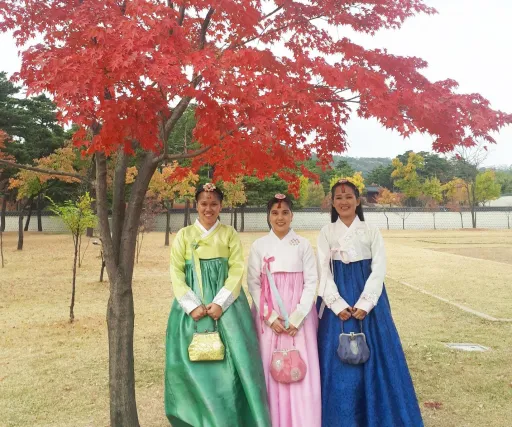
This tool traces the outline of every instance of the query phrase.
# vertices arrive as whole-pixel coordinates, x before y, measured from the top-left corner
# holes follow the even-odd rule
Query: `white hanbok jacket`
[[[248,288],[258,312],[262,309],[265,316],[267,315],[267,307],[260,307],[261,285],[261,274],[264,270],[264,260],[273,257],[274,259],[270,264],[271,273],[282,272],[303,272],[304,280],[304,286],[300,302],[289,316],[289,322],[298,329],[310,311],[316,298],[318,276],[313,248],[307,239],[298,235],[291,229],[283,239],[279,239],[272,231],[267,235],[258,239],[252,244],[249,256],[247,275]],[[267,321],[267,325],[271,325],[279,316],[274,309]]]
[[[384,242],[381,234],[378,228],[356,218],[348,228],[339,218],[335,223],[329,224],[323,227],[318,237],[317,253],[320,276],[319,295],[323,298],[323,303],[337,315],[350,306],[340,295],[331,270],[331,260],[340,260],[346,264],[371,258],[371,273],[365,284],[364,290],[354,307],[362,309],[369,313],[377,304],[383,288],[383,284],[386,272],[386,260]],[[319,313],[321,317],[323,306]]]

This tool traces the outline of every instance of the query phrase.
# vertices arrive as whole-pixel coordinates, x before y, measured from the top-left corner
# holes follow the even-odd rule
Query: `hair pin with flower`
[[[343,179],[338,180],[338,183],[345,184],[349,182],[349,180],[343,178]]]
[[[207,183],[203,185],[203,187],[204,191],[209,192],[215,191],[216,187],[213,183]]]
[[[274,197],[279,200],[284,200],[286,197],[286,195],[279,193],[277,195],[276,193]]]

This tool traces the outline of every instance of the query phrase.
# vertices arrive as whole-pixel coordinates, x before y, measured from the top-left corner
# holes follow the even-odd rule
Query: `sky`
[[[489,100],[492,108],[512,113],[512,87],[510,80],[512,65],[510,50],[512,43],[512,0],[425,0],[425,3],[437,9],[438,15],[420,15],[409,19],[400,30],[379,32],[374,37],[350,32],[346,36],[367,48],[387,48],[390,53],[407,56],[416,56],[428,61],[429,67],[423,71],[430,80],[454,79],[459,82],[459,93],[479,93]],[[347,155],[355,157],[393,157],[408,150],[421,151],[431,151],[432,140],[431,136],[416,134],[405,140],[395,132],[384,129],[377,121],[353,117],[347,127],[349,146]],[[512,125],[494,136],[498,143],[489,147],[489,155],[484,164],[486,166],[512,165]],[[6,71],[11,74],[19,69],[20,62],[14,42],[9,34],[0,34],[0,71]]]

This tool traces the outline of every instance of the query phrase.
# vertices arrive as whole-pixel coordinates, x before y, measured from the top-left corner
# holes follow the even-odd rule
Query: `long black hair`
[[[288,206],[291,212],[293,212],[293,203],[291,199],[286,195],[281,194],[277,194],[269,200],[267,204],[267,223],[270,229],[272,228],[270,222],[269,217],[270,219],[270,213],[274,204],[286,203]]]
[[[224,197],[224,195],[222,191],[217,187],[216,188],[213,184],[207,183],[209,184],[200,185],[196,188],[195,197],[196,202],[197,202],[200,194],[205,191],[215,193],[217,196],[220,202],[222,202]],[[214,187],[214,189],[212,190],[207,190],[204,188],[210,185]]]
[[[334,200],[334,195],[337,187],[344,185],[350,187],[353,191],[356,198],[360,200],[360,194],[359,190],[356,185],[351,182],[347,180],[339,180],[331,189],[331,199],[332,203],[331,212],[331,223],[335,223],[338,219],[339,215],[335,208],[333,204]],[[360,220],[364,222],[364,214],[363,212],[362,203],[360,202],[355,211]]]

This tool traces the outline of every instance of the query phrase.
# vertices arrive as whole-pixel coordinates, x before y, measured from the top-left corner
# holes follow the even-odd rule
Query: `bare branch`
[[[272,11],[270,12],[261,19],[262,21],[270,17],[282,9],[284,5],[284,3],[282,4]]]
[[[96,166],[96,183],[97,205],[97,212],[99,223],[103,251],[104,251],[107,270],[109,277],[114,278],[117,274],[117,266],[112,255],[113,253],[113,247],[110,227],[108,217],[107,174],[106,158],[104,153],[99,152],[95,154]]]
[[[201,51],[204,47],[206,42],[206,33],[210,23],[211,19],[212,16],[215,10],[216,9],[210,8],[203,22],[201,27],[200,40],[199,48]]]
[[[185,3],[184,1],[180,6],[179,12],[178,25],[182,26],[185,16],[185,12],[186,8]]]
[[[113,252],[116,265],[119,263],[119,258],[121,242],[122,229],[125,217],[125,192],[126,172],[128,165],[128,157],[124,151],[123,144],[118,149],[114,175],[112,201],[112,232]]]
[[[359,98],[359,96],[357,96],[347,99],[342,99],[344,98],[338,99],[334,98],[330,99],[329,98],[323,99],[317,99],[316,102],[323,103],[360,103],[360,101],[358,100],[356,101],[357,98]]]
[[[23,169],[33,171],[39,173],[50,175],[69,177],[75,178],[82,181],[89,182],[87,176],[82,175],[78,174],[52,170],[45,169],[34,167],[27,165],[23,165],[3,160],[0,160],[0,165],[4,165],[4,167],[9,167],[17,169]]]
[[[176,160],[196,157],[206,152],[213,147],[209,146],[208,146],[202,148],[198,150],[185,152],[186,153],[174,154],[163,154],[153,159],[153,162],[157,164],[161,163],[163,161],[171,161]]]
[[[294,21],[277,28],[270,30],[267,33],[266,30],[269,26],[265,27],[265,29],[259,34],[250,38],[245,41],[231,45],[228,49],[233,49],[247,45],[247,44],[264,36],[286,29],[296,22]],[[314,17],[307,19],[308,22],[324,17],[324,15],[319,15]]]

